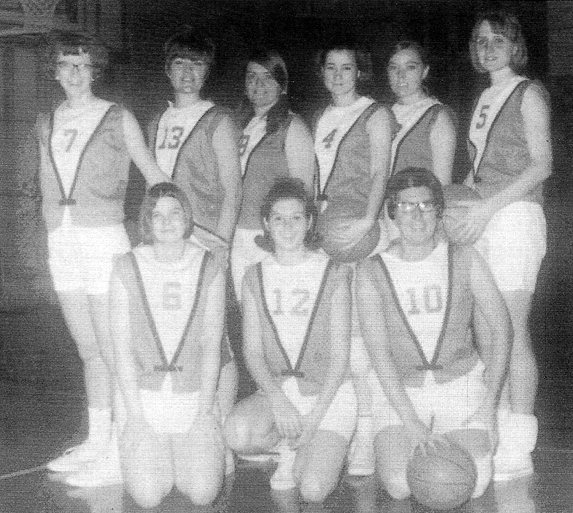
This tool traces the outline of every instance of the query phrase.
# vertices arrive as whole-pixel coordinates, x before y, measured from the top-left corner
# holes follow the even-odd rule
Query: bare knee
[[[177,482],[177,487],[183,494],[187,495],[192,502],[197,505],[202,506],[208,505],[214,502],[218,494],[220,487],[213,479],[203,479],[197,475],[195,479]]]
[[[310,473],[305,475],[301,478],[300,487],[299,487],[302,498],[307,502],[323,502],[336,486],[336,482],[331,483],[327,483],[325,479],[315,473]]]
[[[388,493],[393,499],[398,500],[403,500],[408,498],[411,494],[411,492],[406,479],[406,476],[391,476],[393,477],[382,478],[383,485]]]
[[[231,414],[226,420],[223,427],[223,436],[228,447],[237,452],[247,452],[251,446],[251,428],[247,419],[241,416]]]
[[[141,507],[147,509],[157,507],[162,501],[167,494],[161,490],[158,486],[143,486],[140,484],[134,485],[129,483],[125,486],[128,492],[136,503]]]

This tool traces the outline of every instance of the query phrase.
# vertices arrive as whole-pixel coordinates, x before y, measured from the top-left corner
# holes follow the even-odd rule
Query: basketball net
[[[54,15],[56,7],[61,0],[20,0],[24,13],[25,18],[24,25],[24,30],[28,30],[49,29],[53,27],[54,21]]]

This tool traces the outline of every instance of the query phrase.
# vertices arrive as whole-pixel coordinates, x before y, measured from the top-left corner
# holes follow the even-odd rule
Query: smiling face
[[[348,50],[332,50],[327,53],[322,69],[323,80],[326,88],[331,94],[339,96],[355,92],[356,90],[359,73],[355,56],[353,51]]]
[[[246,94],[249,100],[255,109],[263,109],[272,107],[277,102],[282,91],[280,86],[268,69],[261,65],[255,62],[249,62],[246,72],[245,81]]]
[[[400,231],[402,242],[414,246],[422,246],[428,244],[433,244],[434,236],[437,225],[437,211],[435,208],[429,211],[423,212],[418,204],[423,203],[433,202],[434,200],[431,190],[425,186],[420,187],[410,187],[399,192],[396,201],[397,205],[395,218],[395,222]],[[411,211],[407,212],[400,208],[400,203],[409,204],[417,204]]]
[[[477,30],[476,39],[476,50],[479,63],[486,71],[490,73],[510,67],[512,58],[515,51],[515,45],[504,35],[493,31],[491,25],[487,21],[483,21]]]
[[[274,243],[275,247],[275,252],[286,251],[290,252],[305,249],[305,237],[311,225],[311,219],[307,219],[305,215],[305,208],[302,202],[294,198],[280,199],[274,203],[271,209],[268,219],[264,220],[265,227],[269,232]]]
[[[179,242],[183,240],[186,230],[186,224],[185,213],[183,208],[177,199],[168,196],[160,197],[152,211],[151,220],[151,228],[154,242],[165,243]]]
[[[407,102],[408,98],[415,97],[423,93],[423,81],[426,77],[430,68],[424,64],[418,53],[414,49],[408,48],[399,51],[394,54],[389,61],[387,70],[389,83],[392,90],[400,102]]]
[[[61,51],[57,58],[56,73],[55,77],[68,96],[92,91],[91,90],[91,85],[93,81],[93,67],[90,55],[81,51],[78,55],[69,54],[65,55]]]
[[[176,57],[170,63],[168,75],[175,94],[184,94],[199,95],[208,74],[209,67],[206,61],[200,58],[194,59],[180,57]]]

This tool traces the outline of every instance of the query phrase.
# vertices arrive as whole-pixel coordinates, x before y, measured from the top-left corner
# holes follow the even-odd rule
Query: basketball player
[[[246,363],[260,390],[239,403],[228,417],[224,427],[225,439],[230,447],[241,454],[278,452],[278,466],[269,483],[273,490],[285,490],[299,487],[303,499],[310,502],[321,502],[336,486],[356,421],[356,399],[348,371],[350,332],[350,267],[333,263],[323,252],[314,251],[315,206],[302,181],[290,177],[277,182],[266,197],[261,209],[265,233],[262,243],[271,253],[262,261],[247,270],[243,283],[244,343]]]
[[[233,242],[231,264],[236,295],[240,300],[242,279],[246,268],[264,258],[268,254],[254,243],[255,236],[262,235],[259,210],[261,203],[277,178],[289,176],[300,178],[310,193],[314,184],[315,160],[312,136],[301,118],[290,111],[288,99],[288,72],[284,61],[278,53],[271,50],[259,49],[249,57],[245,78],[245,97],[239,112],[239,124],[243,132],[239,146],[243,181],[243,192],[239,218]]]
[[[316,116],[314,132],[315,151],[319,168],[317,191],[321,212],[331,203],[341,202],[354,205],[362,217],[341,227],[336,233],[328,234],[332,238],[338,238],[340,247],[350,247],[361,241],[377,222],[382,205],[386,181],[389,175],[391,140],[395,128],[392,113],[386,108],[360,93],[361,88],[368,83],[372,75],[370,55],[354,42],[349,40],[330,44],[319,53],[318,61],[324,85],[330,94],[331,103]],[[359,419],[350,459],[349,471],[350,475],[368,475],[374,473],[374,462],[372,446],[370,395],[366,378],[370,364],[359,333],[358,321],[356,317],[353,321],[352,336],[351,370],[359,404]],[[383,228],[377,250],[383,250],[387,244],[386,232]]]
[[[520,24],[514,15],[503,12],[493,12],[478,16],[469,46],[475,70],[489,75],[491,86],[482,93],[476,104],[469,131],[470,155],[473,161],[473,170],[466,183],[477,190],[483,199],[467,205],[468,209],[458,233],[467,242],[477,241],[476,247],[487,261],[508,306],[514,331],[514,339],[507,385],[508,400],[502,402],[500,414],[500,443],[495,458],[495,480],[507,480],[533,473],[531,453],[535,446],[537,435],[537,421],[533,411],[538,382],[538,374],[528,324],[531,301],[541,263],[546,251],[546,225],[542,207],[542,184],[551,174],[552,156],[550,126],[550,111],[548,93],[540,83],[531,81],[519,74],[527,62],[527,51]],[[476,326],[487,336],[487,324],[479,321]]]
[[[240,169],[236,129],[229,115],[210,101],[202,98],[201,93],[214,61],[215,49],[213,42],[198,31],[177,33],[165,43],[165,69],[174,93],[174,100],[163,113],[155,117],[149,127],[150,146],[161,168],[187,195],[192,206],[194,222],[193,237],[197,239],[218,258],[226,262],[229,255],[229,246],[237,218],[241,194]],[[222,369],[220,381],[221,410],[223,415],[228,414],[235,401],[238,379],[238,372],[234,361]]]
[[[220,427],[216,395],[219,367],[230,361],[227,341],[224,350],[226,360],[221,362],[221,341],[224,335],[225,285],[225,270],[210,252],[188,240],[193,226],[191,207],[185,194],[175,184],[164,183],[153,186],[147,193],[141,208],[140,225],[143,243],[131,252],[116,259],[111,285],[111,329],[116,354],[117,378],[123,395],[125,410],[120,421],[123,427],[120,450],[126,489],[141,507],[156,507],[175,485],[196,504],[208,504],[214,500],[223,482],[225,453]]]
[[[116,448],[112,438],[111,389],[113,361],[109,331],[108,286],[114,255],[129,251],[130,245],[122,223],[124,215],[123,211],[130,161],[134,161],[150,184],[168,179],[157,166],[146,146],[139,125],[132,114],[120,106],[96,97],[91,87],[107,65],[108,55],[103,45],[91,37],[75,34],[60,34],[52,43],[49,54],[49,63],[67,98],[50,114],[42,113],[37,117],[36,128],[40,157],[40,177],[43,215],[48,231],[49,268],[67,326],[77,346],[84,368],[89,420],[89,435],[85,442],[68,450],[64,455],[48,463],[48,468],[53,471],[83,471],[74,477],[81,486],[116,483],[121,479],[119,467],[107,461]]]
[[[377,469],[382,483],[393,498],[401,500],[410,495],[406,474],[408,461],[414,449],[420,445],[447,443],[444,433],[467,450],[474,459],[479,474],[473,497],[482,495],[491,479],[493,451],[496,439],[496,410],[507,365],[511,339],[511,324],[504,302],[484,261],[472,247],[451,246],[442,240],[438,224],[444,208],[443,194],[439,180],[426,169],[409,167],[390,177],[387,188],[388,211],[398,227],[400,235],[385,251],[357,264],[357,299],[362,333],[374,367],[368,376],[372,391]],[[473,343],[470,325],[474,309],[478,309],[494,328],[493,337],[480,341],[481,359]]]

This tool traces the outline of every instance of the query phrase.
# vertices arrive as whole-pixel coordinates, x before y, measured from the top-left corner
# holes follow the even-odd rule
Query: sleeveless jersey
[[[313,308],[321,285],[328,260],[326,256],[321,253],[312,253],[308,260],[293,266],[281,265],[271,256],[262,261],[262,273],[266,308],[270,314],[280,341],[290,361],[292,368],[296,365],[308,328]]]
[[[160,118],[157,130],[157,135],[155,143],[155,154],[158,165],[167,176],[172,177],[179,152],[183,144],[199,120],[208,110],[215,105],[211,102],[202,100],[189,107],[177,108],[170,103],[169,107]]]
[[[381,253],[381,257],[386,265],[396,293],[402,313],[416,337],[428,361],[432,362],[444,320],[448,290],[448,268],[447,247],[446,243],[440,243],[430,255],[424,260],[415,262],[405,261],[387,252]]]
[[[255,116],[252,118],[244,129],[239,144],[239,151],[242,174],[245,175],[248,161],[251,153],[265,135],[266,131],[267,119],[266,112],[265,115],[261,117]]]

